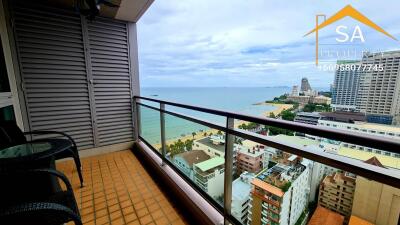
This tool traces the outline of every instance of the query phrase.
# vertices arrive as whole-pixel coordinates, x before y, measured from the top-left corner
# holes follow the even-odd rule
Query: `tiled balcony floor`
[[[72,184],[81,214],[83,223],[89,225],[116,224],[158,224],[171,224],[175,225],[182,224],[188,224],[175,206],[160,189],[143,167],[135,156],[130,150],[122,151],[85,158],[81,158],[83,168],[85,187],[80,188],[79,179],[72,161],[65,161],[57,163],[57,169],[65,173],[70,180]]]

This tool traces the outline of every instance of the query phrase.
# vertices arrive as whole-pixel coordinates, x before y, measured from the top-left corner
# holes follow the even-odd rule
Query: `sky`
[[[248,87],[288,86],[299,85],[302,77],[307,77],[313,87],[328,87],[333,82],[334,71],[328,69],[330,65],[335,65],[337,57],[320,56],[320,67],[315,66],[315,35],[303,36],[315,27],[315,14],[325,14],[328,18],[349,4],[392,35],[400,40],[400,0],[394,0],[268,0],[155,0],[137,24],[138,36],[140,81],[142,87]],[[400,42],[393,40],[350,18],[346,18],[320,31],[320,49],[332,52],[352,51],[359,52],[365,51],[400,50]],[[340,25],[347,26],[347,31],[351,37],[355,26],[360,26],[365,42],[356,39],[352,42],[340,43],[335,38],[343,38],[334,30]],[[352,55],[341,59],[359,59]]]

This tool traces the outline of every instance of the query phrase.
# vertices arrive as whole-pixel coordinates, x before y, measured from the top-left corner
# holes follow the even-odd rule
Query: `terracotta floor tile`
[[[139,219],[141,224],[147,224],[153,221],[151,216],[149,215],[142,217]]]
[[[168,199],[130,150],[126,150],[107,154],[99,155],[81,159],[85,183],[85,187],[81,188],[75,167],[73,161],[64,161],[57,164],[57,169],[63,172],[71,181],[81,214],[84,225],[100,225],[104,224],[119,225],[125,224],[134,225],[146,225],[155,224],[159,225],[180,224],[185,224],[185,220],[174,207],[174,203],[168,201]]]
[[[150,213],[149,212],[147,209],[148,208],[143,208],[137,211],[136,212],[139,217],[141,217]]]

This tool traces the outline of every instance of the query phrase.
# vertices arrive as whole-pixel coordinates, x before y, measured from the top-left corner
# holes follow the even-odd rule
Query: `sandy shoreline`
[[[195,136],[191,135],[187,135],[177,138],[167,140],[166,143],[168,145],[172,144],[180,139],[181,141],[185,142],[186,140],[199,139],[203,138],[205,133],[207,137],[210,133],[213,134],[217,134],[218,130],[209,128],[211,129],[205,130],[202,132],[195,132],[196,134]],[[286,110],[294,107],[293,106],[292,104],[288,104],[268,103],[258,103],[254,105],[261,105],[274,106],[275,108],[276,109],[268,110],[262,113],[263,116],[268,117],[269,117],[270,113],[274,113],[276,115],[280,114],[283,110]],[[235,125],[236,129],[239,125],[246,123],[248,123],[247,121],[237,120],[235,121]],[[155,144],[153,147],[157,148],[155,149],[160,149],[162,144],[158,143],[160,144]]]

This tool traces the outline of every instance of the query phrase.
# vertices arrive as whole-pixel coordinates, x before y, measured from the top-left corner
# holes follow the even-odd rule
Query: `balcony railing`
[[[232,194],[232,187],[234,167],[234,146],[236,138],[246,139],[263,145],[289,153],[332,167],[358,175],[366,178],[372,180],[395,187],[400,189],[400,174],[398,170],[383,168],[368,164],[363,161],[321,151],[314,151],[309,148],[293,143],[278,140],[271,136],[267,136],[239,129],[235,126],[235,122],[240,121],[252,122],[258,124],[280,128],[342,142],[354,144],[400,154],[400,143],[393,139],[376,136],[369,134],[334,129],[269,118],[254,116],[208,108],[155,99],[146,97],[135,96],[133,99],[134,105],[134,109],[135,135],[138,140],[143,142],[151,149],[183,179],[196,191],[212,206],[224,216],[226,222],[236,224],[240,224],[239,220],[232,216],[231,212]],[[211,196],[196,185],[194,181],[180,170],[173,162],[171,158],[172,151],[167,144],[168,140],[168,126],[171,129],[180,129],[171,125],[171,118],[173,118],[217,130],[225,134],[224,155],[224,166],[223,195],[222,202],[217,200],[215,196]],[[149,128],[144,115],[146,113],[156,116],[159,122],[156,136],[158,141],[156,142],[149,140],[144,131]],[[224,118],[224,125],[214,122],[189,115],[180,111],[190,111],[196,114],[203,114],[212,115],[220,118]],[[204,129],[199,129],[206,134],[208,131]]]

